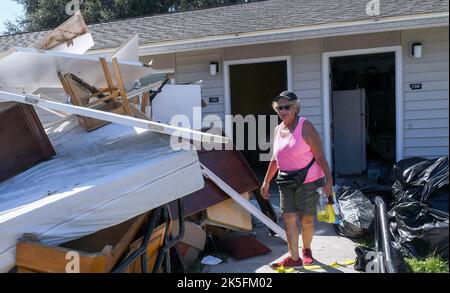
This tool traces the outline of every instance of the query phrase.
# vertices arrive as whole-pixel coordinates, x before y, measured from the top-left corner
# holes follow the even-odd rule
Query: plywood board
[[[240,230],[248,232],[252,230],[252,226],[251,217],[250,213],[240,205],[233,199],[228,199],[210,207],[206,211],[206,223],[210,225],[214,225],[234,230]]]

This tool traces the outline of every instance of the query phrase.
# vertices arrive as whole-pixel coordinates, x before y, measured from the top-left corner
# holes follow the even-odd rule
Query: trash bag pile
[[[340,214],[341,222],[337,225],[335,225],[335,230],[339,235],[350,238],[360,238],[369,235],[373,235],[373,230],[375,214],[375,207],[365,195],[360,190],[353,186],[344,186],[336,192],[336,197],[338,200],[340,207]]]
[[[429,160],[420,158],[415,158],[403,160],[395,164],[394,171],[396,177],[396,181],[393,186],[393,192],[395,199],[388,214],[390,225],[390,230],[395,240],[395,245],[401,251],[403,255],[420,259],[425,258],[432,254],[448,260],[449,230],[449,216],[448,212],[449,186],[449,165],[448,156],[433,160]]]

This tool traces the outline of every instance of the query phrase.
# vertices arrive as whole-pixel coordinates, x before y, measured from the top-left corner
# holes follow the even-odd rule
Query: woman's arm
[[[275,159],[272,159],[269,164],[268,169],[265,176],[264,181],[270,184],[274,176],[278,170],[278,168],[277,163]]]
[[[326,195],[331,196],[332,194],[333,178],[329,166],[323,153],[322,144],[321,138],[315,128],[312,123],[306,120],[303,126],[303,137],[306,142],[311,148],[315,158],[318,163],[322,169],[324,173],[326,178],[326,182],[324,190]]]
[[[278,169],[277,163],[275,159],[273,157],[269,164],[261,189],[261,196],[262,194],[263,198],[268,199],[269,197],[269,191],[270,183],[272,180]]]
[[[262,186],[260,190],[261,191],[261,195],[266,199],[270,198],[269,197],[269,190],[270,184],[273,178],[277,172],[278,168],[276,160],[275,153],[274,153],[268,167]],[[278,126],[277,126],[274,131],[274,137],[275,138],[277,134]],[[276,143],[274,139],[274,144]],[[275,144],[274,146],[273,144],[273,149],[275,146]]]

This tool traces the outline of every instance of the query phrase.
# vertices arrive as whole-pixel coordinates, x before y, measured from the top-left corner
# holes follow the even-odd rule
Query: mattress
[[[0,272],[6,272],[15,265],[15,247],[17,240],[25,233],[34,233],[44,244],[57,245],[123,222],[145,212],[203,188],[204,183],[196,151],[182,150],[184,143],[170,144],[170,136],[116,124],[109,124],[95,131],[88,133],[80,128],[75,116],[48,127],[46,131],[57,155],[49,161],[43,162],[24,172],[0,184]]]

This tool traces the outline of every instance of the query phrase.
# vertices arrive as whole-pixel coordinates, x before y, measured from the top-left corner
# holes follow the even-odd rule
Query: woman
[[[310,121],[298,116],[300,109],[300,102],[294,93],[286,91],[273,99],[273,107],[283,122],[275,128],[274,145],[274,154],[269,166],[261,190],[261,195],[268,200],[270,182],[278,170],[283,171],[296,171],[309,167],[302,185],[286,186],[279,184],[281,213],[284,221],[290,255],[279,263],[271,264],[275,268],[282,266],[286,268],[293,268],[300,267],[304,264],[308,265],[314,262],[311,249],[311,244],[314,233],[314,218],[319,197],[317,189],[324,186],[324,192],[326,196],[331,196],[333,182],[330,169],[322,151],[322,143],[319,135]],[[302,253],[303,261],[299,254],[297,216],[300,216],[303,245]]]

